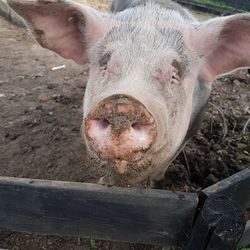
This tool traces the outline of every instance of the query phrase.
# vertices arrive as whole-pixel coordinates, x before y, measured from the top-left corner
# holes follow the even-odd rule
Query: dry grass
[[[100,10],[107,10],[111,2],[111,0],[77,0],[80,2],[88,4],[88,5]]]

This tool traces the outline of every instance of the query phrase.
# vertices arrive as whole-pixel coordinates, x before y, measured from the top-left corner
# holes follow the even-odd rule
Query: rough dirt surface
[[[0,176],[8,176],[60,180],[65,181],[94,182],[101,174],[87,162],[85,155],[85,148],[80,135],[80,127],[82,120],[82,100],[89,70],[67,61],[37,45],[26,30],[13,26],[4,20],[0,18],[0,172]],[[168,189],[195,192],[235,173],[250,165],[249,135],[250,123],[250,74],[245,70],[238,72],[219,80],[215,83],[208,110],[200,132],[191,140],[180,155],[172,164],[167,172],[164,187]],[[116,250],[123,249],[162,249],[157,247],[120,243],[115,243],[74,238],[45,236],[30,234],[3,232],[0,236],[0,248],[18,250],[24,250],[49,249],[53,250],[108,249]],[[65,68],[57,70],[51,68],[65,64]]]

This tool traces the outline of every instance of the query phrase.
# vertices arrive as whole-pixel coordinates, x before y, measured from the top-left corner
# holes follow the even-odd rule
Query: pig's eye
[[[181,76],[181,67],[178,61],[174,60],[172,63],[173,69],[171,81],[171,84],[175,84],[180,82]]]
[[[108,69],[107,68],[107,64],[109,61],[111,57],[111,53],[110,52],[106,52],[108,53],[105,53],[102,57],[99,62],[100,67],[104,70]]]
[[[180,79],[178,72],[179,71],[174,70],[172,74],[171,83],[172,84],[174,84],[179,83]]]

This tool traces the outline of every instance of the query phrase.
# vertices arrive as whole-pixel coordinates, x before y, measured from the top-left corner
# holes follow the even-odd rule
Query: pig
[[[217,77],[239,68],[244,68],[250,66],[250,14],[238,14],[225,17],[219,17],[203,22],[199,22],[186,10],[176,3],[168,0],[114,0],[111,5],[111,12],[102,12],[79,2],[67,0],[8,0],[8,4],[23,18],[34,37],[43,47],[55,52],[66,59],[70,59],[81,65],[89,63],[90,67],[89,77],[83,102],[83,120],[81,128],[89,154],[100,161],[105,167],[105,173],[100,180],[100,184],[115,185],[120,182],[129,185],[134,185],[150,178],[154,184],[161,179],[169,165],[199,128],[203,113],[207,105],[213,82]]]

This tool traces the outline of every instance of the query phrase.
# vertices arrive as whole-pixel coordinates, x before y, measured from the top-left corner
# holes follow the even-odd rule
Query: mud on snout
[[[109,163],[111,167],[111,172],[114,171],[119,175],[131,175],[131,171],[135,174],[140,172],[145,171],[146,166],[149,166],[149,159],[150,149],[157,137],[157,131],[155,119],[141,102],[130,96],[117,94],[106,98],[98,103],[88,114],[83,123],[82,130],[90,153],[96,154],[97,157],[102,160]]]

